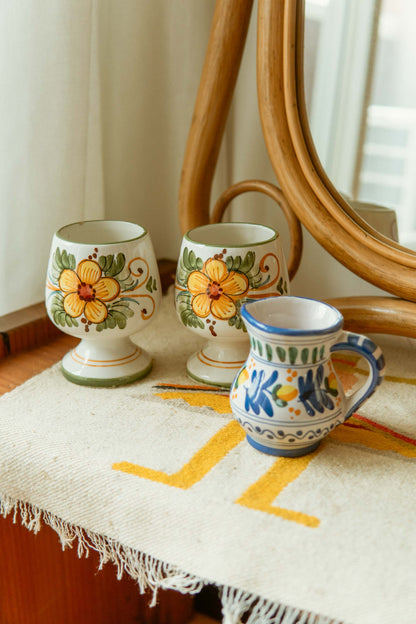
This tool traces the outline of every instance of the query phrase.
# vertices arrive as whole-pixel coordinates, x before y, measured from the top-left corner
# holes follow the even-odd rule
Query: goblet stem
[[[195,353],[188,359],[187,366],[187,372],[189,376],[195,380],[203,383],[209,385],[226,388],[230,388],[235,377],[245,362],[249,353],[250,345],[248,336],[245,333],[240,339],[231,339],[211,340],[207,341],[199,351]]]

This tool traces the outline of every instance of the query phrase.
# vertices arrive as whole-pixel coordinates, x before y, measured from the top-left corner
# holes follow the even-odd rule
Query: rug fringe
[[[314,614],[303,611],[297,608],[291,607],[264,599],[244,591],[229,587],[222,587],[221,594],[223,624],[241,624],[244,616],[244,624],[346,624],[328,617]]]
[[[150,606],[156,606],[158,589],[172,589],[184,594],[197,594],[207,585],[213,585],[210,581],[185,572],[172,565],[129,547],[124,546],[115,540],[81,528],[35,506],[12,498],[0,493],[0,514],[5,518],[11,513],[15,524],[20,517],[21,524],[36,534],[41,528],[42,522],[52,528],[58,535],[63,549],[76,545],[78,558],[87,557],[91,549],[99,554],[99,570],[109,561],[116,566],[118,580],[126,573],[136,581],[142,594],[149,589],[153,592]],[[245,624],[347,624],[324,616],[307,613],[298,609],[264,599],[239,589],[222,585],[219,589],[222,606],[223,624],[241,624],[243,617]]]

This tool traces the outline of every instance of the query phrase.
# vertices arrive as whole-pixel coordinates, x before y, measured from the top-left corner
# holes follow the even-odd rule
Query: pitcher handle
[[[346,413],[345,420],[350,417],[365,400],[370,397],[383,380],[385,372],[385,362],[383,353],[380,347],[364,335],[343,331],[340,336],[340,340],[331,347],[331,353],[338,351],[353,351],[358,353],[368,361],[370,369],[368,378],[363,386],[349,396],[346,401]]]

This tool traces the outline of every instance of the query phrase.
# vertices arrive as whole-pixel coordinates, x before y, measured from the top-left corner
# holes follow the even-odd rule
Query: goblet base
[[[212,341],[207,342],[199,351],[190,356],[187,362],[187,374],[194,380],[205,384],[223,388],[230,388],[233,382],[235,377],[245,362],[249,352],[249,342],[248,337],[241,341],[223,341],[220,343]]]
[[[152,370],[152,359],[147,352],[135,344],[128,338],[123,338],[107,344],[102,345],[92,340],[84,339],[71,351],[65,355],[62,361],[62,373],[70,381],[82,385],[101,387],[112,387],[131,383],[147,375]]]

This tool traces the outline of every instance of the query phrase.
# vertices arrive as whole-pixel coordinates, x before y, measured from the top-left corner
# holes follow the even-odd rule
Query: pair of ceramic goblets
[[[46,306],[49,317],[60,330],[81,339],[80,343],[62,359],[62,370],[65,377],[78,384],[97,386],[115,386],[132,382],[144,376],[151,370],[152,360],[149,354],[131,341],[130,336],[142,329],[153,319],[161,298],[161,288],[157,263],[149,233],[140,225],[119,221],[100,220],[75,223],[61,228],[53,237],[47,273],[46,292]]]

